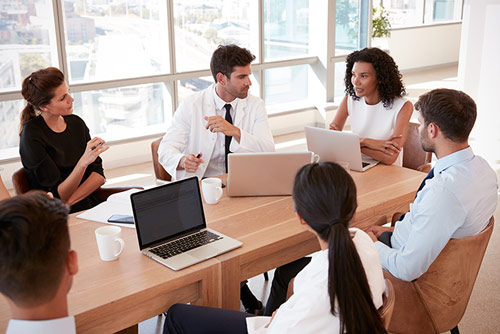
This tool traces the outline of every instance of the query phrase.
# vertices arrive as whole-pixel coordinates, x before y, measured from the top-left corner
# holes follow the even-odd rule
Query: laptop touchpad
[[[215,248],[209,245],[205,245],[201,247],[199,247],[188,252],[186,253],[197,258],[202,259],[206,259],[212,257],[216,254],[218,254],[218,250]]]

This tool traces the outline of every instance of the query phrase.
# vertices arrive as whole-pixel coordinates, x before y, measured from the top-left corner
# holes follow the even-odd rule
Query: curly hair
[[[353,52],[347,56],[346,62],[345,87],[345,93],[358,100],[351,80],[354,63],[359,62],[364,62],[372,64],[376,73],[376,77],[378,84],[378,91],[384,106],[386,108],[392,105],[394,99],[406,95],[405,87],[402,81],[402,77],[393,58],[385,52],[377,48],[364,48],[364,49]]]

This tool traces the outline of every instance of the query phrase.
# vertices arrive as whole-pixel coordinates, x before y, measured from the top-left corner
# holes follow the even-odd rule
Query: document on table
[[[115,225],[131,228],[135,228],[135,224],[108,223],[107,219],[113,215],[133,215],[130,198],[131,194],[142,190],[140,189],[131,189],[129,190],[113,194],[108,197],[107,201],[103,202],[92,208],[85,211],[77,216],[75,217],[77,218]]]

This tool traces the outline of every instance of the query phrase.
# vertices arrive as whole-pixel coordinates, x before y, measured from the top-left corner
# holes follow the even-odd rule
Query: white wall
[[[399,29],[391,31],[391,37],[389,38],[388,45],[391,56],[394,58],[399,67],[400,71],[409,71],[430,68],[448,64],[457,63],[459,59],[461,32],[461,22],[455,24],[451,24]]]

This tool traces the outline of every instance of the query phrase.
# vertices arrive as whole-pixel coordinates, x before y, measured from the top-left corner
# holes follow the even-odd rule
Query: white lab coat
[[[158,150],[159,162],[172,177],[173,181],[196,175],[199,179],[203,177],[213,152],[218,134],[210,132],[206,127],[205,116],[216,116],[216,108],[213,94],[214,94],[214,84],[205,90],[195,93],[182,101],[174,115],[171,126],[166,132],[161,142]],[[230,151],[235,153],[254,152],[274,152],[275,150],[273,138],[269,126],[264,103],[261,99],[249,94],[247,98],[238,100],[233,124],[241,130],[240,144],[235,140],[231,140]],[[189,173],[184,170],[176,170],[180,160],[184,155],[202,153],[204,163],[200,165],[195,173]]]

